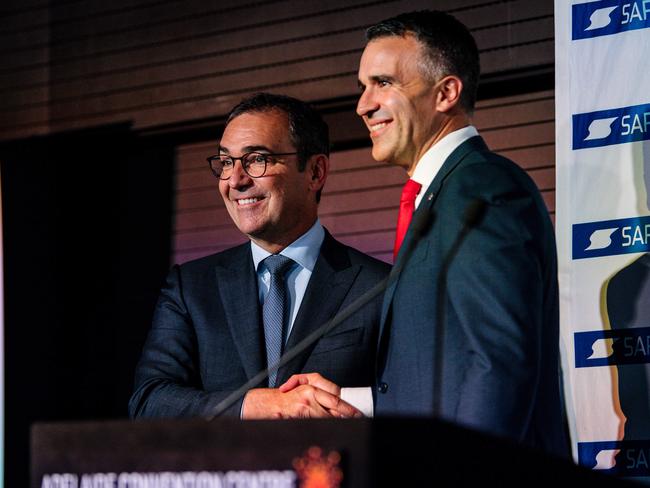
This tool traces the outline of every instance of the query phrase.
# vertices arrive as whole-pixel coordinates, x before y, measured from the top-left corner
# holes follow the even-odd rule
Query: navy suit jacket
[[[384,299],[378,356],[378,375],[375,389],[376,415],[429,416],[433,414],[434,341],[444,327],[442,378],[439,412],[443,419],[563,455],[567,448],[560,395],[558,353],[559,348],[557,262],[553,227],[540,194],[532,180],[514,163],[489,151],[482,139],[476,136],[461,144],[447,159],[426,192],[414,216],[422,212],[433,213],[433,221],[415,247],[404,268],[387,291]],[[468,234],[449,269],[444,296],[444,317],[437,323],[438,280],[442,263],[463,226],[465,209],[475,198],[487,202],[487,210],[481,223]],[[401,250],[407,248],[414,237],[410,228]],[[396,266],[404,259],[404,252],[399,253]]]
[[[265,347],[257,283],[249,242],[240,246],[172,268],[157,304],[151,329],[136,370],[135,389],[129,404],[130,417],[180,417],[208,415],[220,401],[266,367]],[[387,275],[390,266],[337,242],[327,231],[324,241],[285,349],[292,347]],[[381,301],[379,297],[323,337],[311,347],[279,370],[278,385],[296,372],[318,372],[342,386],[367,386],[373,379]],[[242,399],[225,413],[239,417]]]

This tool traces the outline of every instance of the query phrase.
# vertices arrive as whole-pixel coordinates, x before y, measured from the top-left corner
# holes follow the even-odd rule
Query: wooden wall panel
[[[520,0],[379,0],[269,0],[265,1],[209,0],[65,0],[4,0],[0,12],[0,140],[127,121],[140,130],[209,120],[216,130],[225,113],[241,98],[259,90],[285,93],[324,105],[333,100],[348,100],[346,111],[357,93],[356,74],[365,27],[381,19],[405,11],[432,7],[450,11],[470,27],[480,48],[483,75],[489,76],[553,65],[553,2]],[[373,162],[366,147],[332,154],[332,169],[320,209],[323,221],[334,233],[380,256],[387,257],[386,233],[392,232],[396,203],[404,177],[401,170]],[[553,92],[543,92],[482,101],[476,114],[476,124],[491,147],[522,164],[540,187],[550,211],[554,211],[554,153]],[[214,141],[179,147],[174,241],[177,259],[182,260],[232,245],[243,239],[234,231],[204,159],[214,152]],[[335,112],[326,114],[333,141],[341,145],[367,140],[366,129],[355,115]]]
[[[260,1],[155,0],[30,1],[23,4],[14,0],[4,7],[0,31],[0,141],[34,134],[129,121],[136,128],[149,128],[223,116],[231,105],[243,96],[262,90],[282,92],[317,102],[355,95],[357,62],[363,47],[363,32],[367,26],[383,18],[408,10],[436,7],[452,12],[472,29],[480,47],[484,75],[553,64],[553,1],[423,0],[276,0]]]
[[[50,55],[48,43],[49,37],[50,14],[47,2],[32,0],[21,1],[17,0],[3,0],[0,5],[0,141],[19,136],[38,135],[50,132],[48,104],[41,104],[36,107],[21,108],[21,104],[26,103],[21,93],[22,86],[30,86],[35,83],[38,93],[33,94],[37,100],[49,100],[49,67]],[[33,65],[30,70],[16,69],[17,60],[24,56]],[[29,48],[27,55],[24,47],[36,44],[40,47]],[[36,32],[29,27],[35,24],[41,26]]]
[[[335,152],[331,156],[331,172],[324,191],[319,211],[322,223],[339,239],[368,253],[390,262],[399,197],[406,177],[401,169],[376,162],[371,158],[369,146],[356,149]],[[512,159],[526,169],[539,188],[552,216],[555,210],[554,117],[554,95],[552,90],[479,102],[474,119],[480,132],[492,148]],[[217,181],[210,172],[204,159],[215,152],[217,140],[179,147],[177,155],[176,204],[174,231],[174,262],[181,262],[224,249],[246,241],[231,222],[217,189]],[[351,111],[346,117],[357,117]]]

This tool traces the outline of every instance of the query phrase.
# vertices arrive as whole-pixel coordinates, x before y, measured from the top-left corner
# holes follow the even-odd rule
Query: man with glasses
[[[217,155],[207,158],[230,216],[240,231],[249,237],[249,243],[172,268],[157,305],[152,327],[136,371],[135,390],[128,407],[132,417],[162,417],[211,416],[220,402],[263,369],[275,365],[283,354],[386,276],[389,266],[338,242],[321,226],[317,216],[318,202],[329,171],[328,126],[314,110],[299,100],[278,95],[258,94],[238,104],[229,114]],[[306,384],[285,393],[276,388],[295,372],[316,371],[345,387],[365,386],[372,380],[381,302],[380,296],[278,370],[271,369],[267,379],[226,410],[226,414],[245,418],[342,417],[361,416],[360,412],[341,398],[341,390],[327,391]],[[343,399],[355,389],[344,389]]]

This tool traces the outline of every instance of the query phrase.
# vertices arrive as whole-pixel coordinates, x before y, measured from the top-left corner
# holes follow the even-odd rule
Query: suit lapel
[[[416,220],[424,212],[431,213],[441,188],[444,181],[465,157],[470,152],[478,150],[488,150],[481,136],[474,136],[464,142],[453,151],[445,161],[436,175],[434,179],[426,191],[413,217],[412,221]],[[384,331],[396,288],[398,284],[401,273],[401,271],[396,275],[387,289],[383,300],[379,336],[380,346],[384,338]],[[405,257],[403,250],[408,248],[415,237],[413,234],[412,226],[409,226],[399,253],[393,266],[398,267],[402,265]],[[411,263],[414,258],[415,250],[413,251],[409,259]],[[435,226],[435,212],[432,221],[430,225]]]
[[[344,246],[338,242],[327,232],[306,291],[286,345],[285,351],[289,350],[335,315],[356,278],[360,270],[360,266],[352,266]],[[314,348],[314,344],[279,370],[278,379],[278,384],[285,382],[291,373],[300,371]]]
[[[249,243],[239,247],[237,253],[227,262],[216,266],[216,274],[220,298],[226,315],[226,319],[246,373],[249,379],[265,367],[266,362],[264,349],[258,296],[257,277],[255,272]]]

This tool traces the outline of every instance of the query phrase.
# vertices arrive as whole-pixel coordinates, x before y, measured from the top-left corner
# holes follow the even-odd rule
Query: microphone
[[[299,355],[325,335],[358,311],[386,289],[397,277],[410,257],[417,243],[426,232],[435,218],[431,211],[415,212],[411,225],[413,237],[406,244],[400,264],[392,268],[388,276],[379,282],[373,287],[306,337],[292,348],[284,353],[276,363],[271,365],[266,369],[262,370],[216,405],[204,419],[211,421],[220,415],[234,404],[250,390],[263,382],[271,373],[276,371]]]
[[[451,247],[445,256],[438,277],[436,299],[436,327],[434,334],[433,409],[433,416],[440,416],[443,371],[443,365],[444,351],[443,344],[445,336],[446,322],[445,312],[446,286],[448,271],[467,235],[482,222],[488,207],[488,203],[480,199],[473,199],[464,210],[463,225]]]

